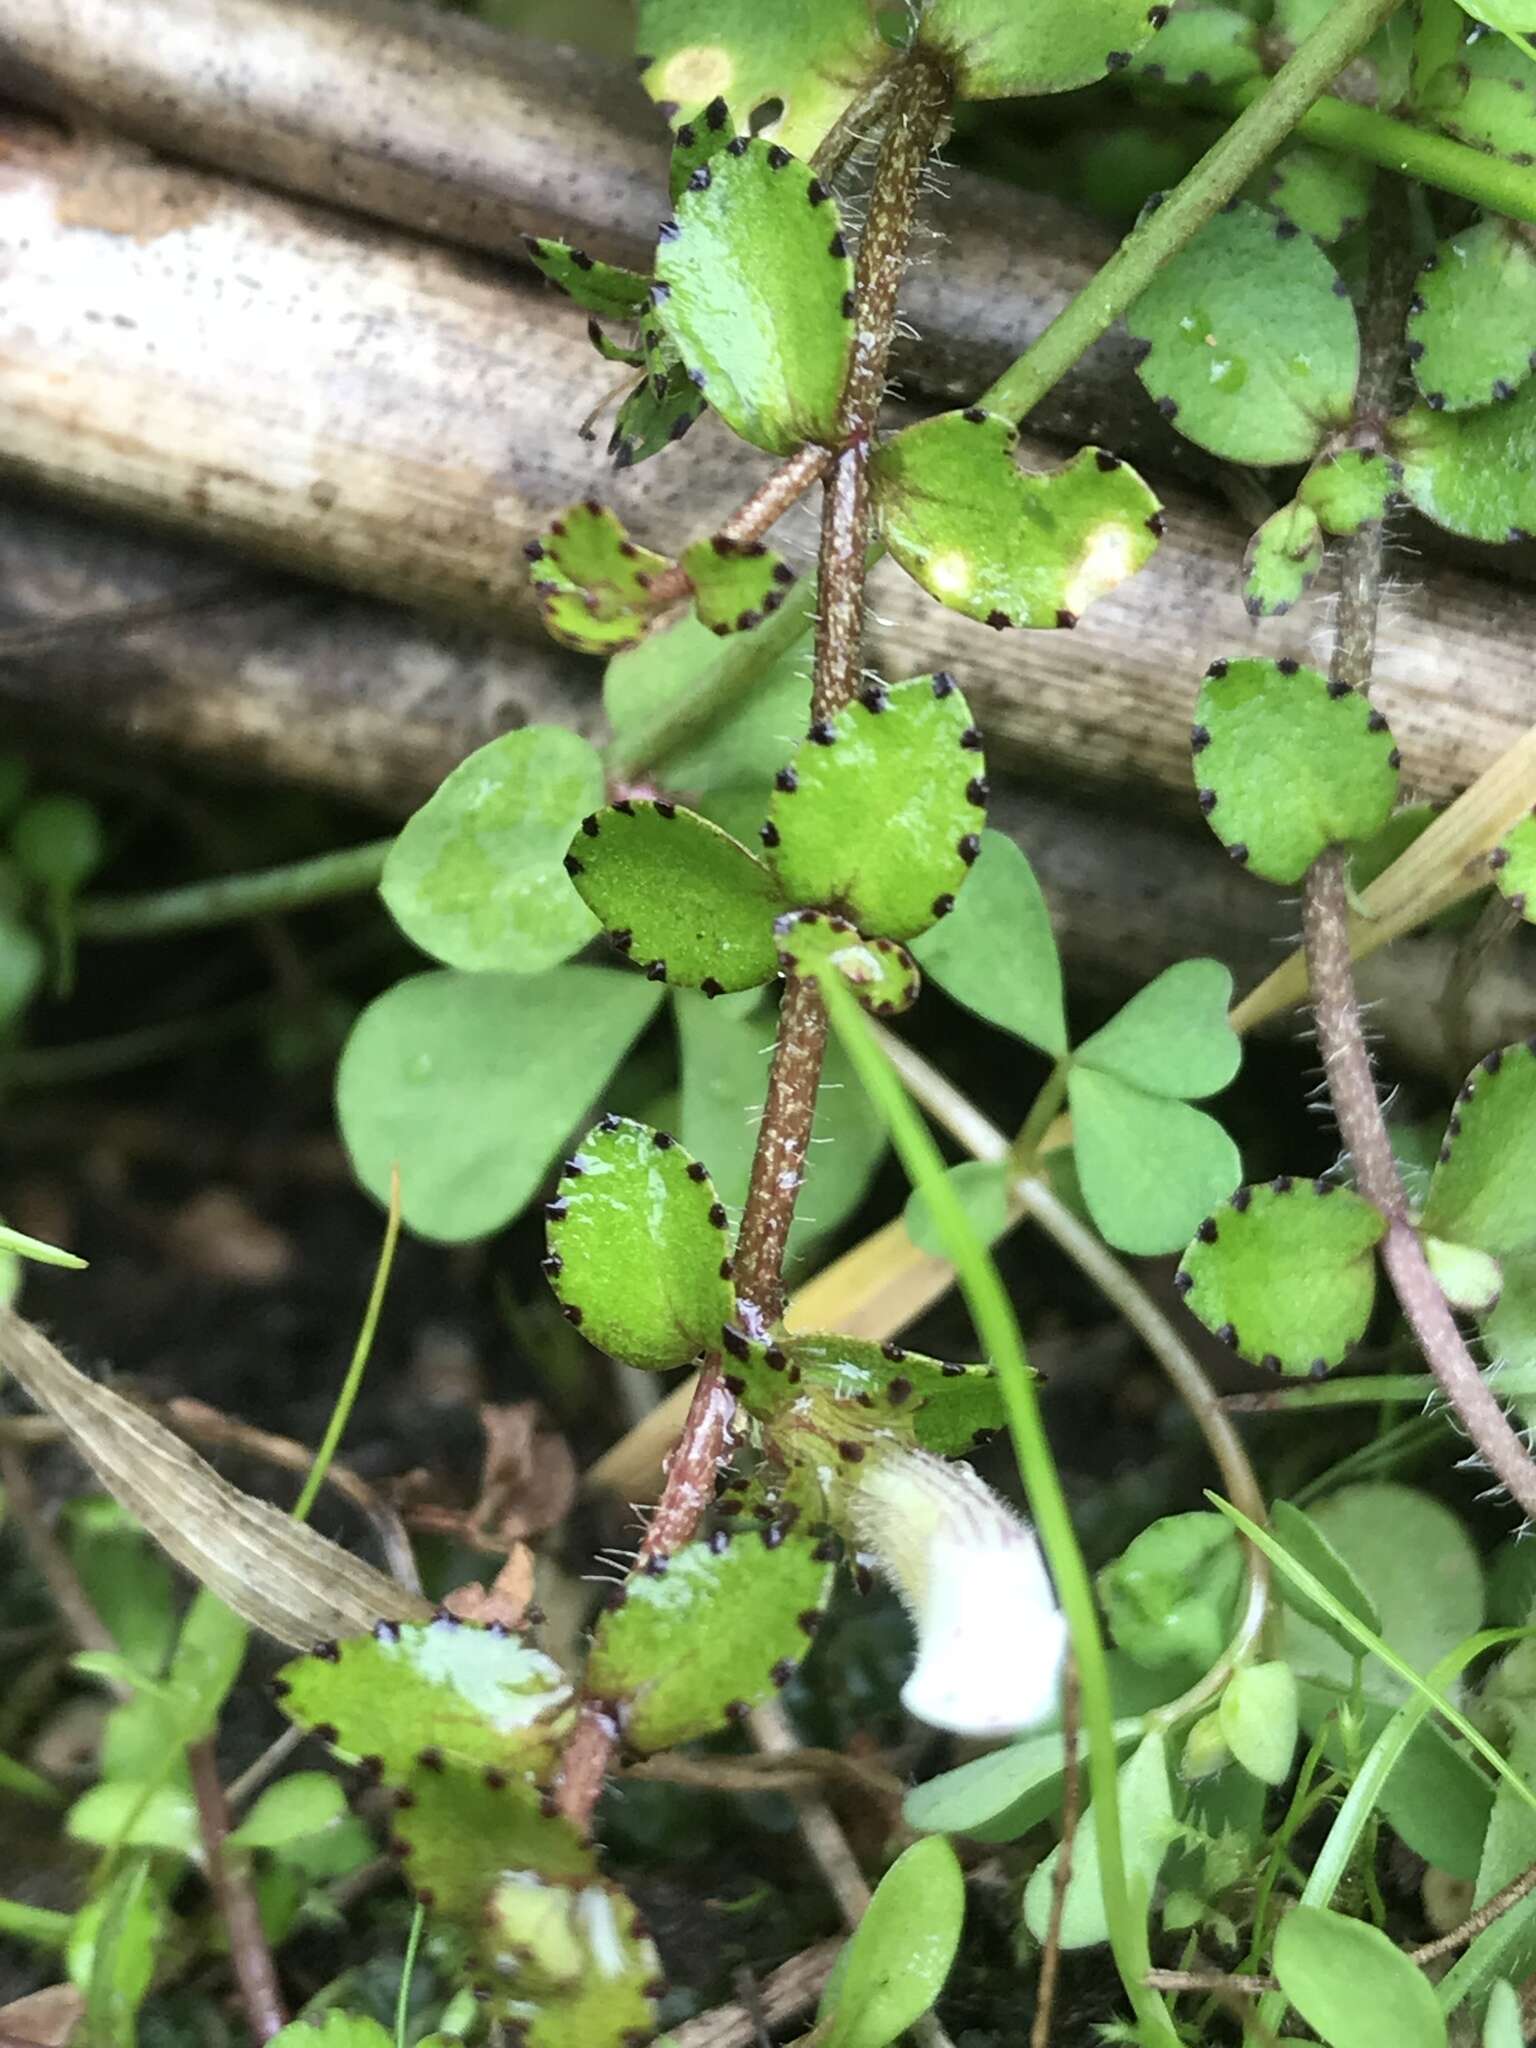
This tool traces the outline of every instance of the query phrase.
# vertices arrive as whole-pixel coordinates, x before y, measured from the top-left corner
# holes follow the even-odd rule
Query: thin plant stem
[[[998,1268],[982,1243],[945,1172],[943,1158],[851,994],[836,981],[828,981],[825,994],[833,1024],[866,1092],[888,1129],[895,1150],[914,1185],[925,1191],[937,1230],[953,1263],[979,1339],[997,1374],[1023,1488],[1049,1565],[1079,1673],[1092,1816],[1099,1853],[1102,1894],[1112,1953],[1147,2048],[1175,2048],[1178,2037],[1162,1999],[1143,1981],[1150,1963],[1146,1922],[1133,1908],[1128,1887],[1118,1800],[1114,1710],[1094,1592],[1046,1434],[1021,1332]]]
[[[1411,1959],[1422,1966],[1466,1946],[1536,1888],[1536,1865],[1533,1865],[1504,1886],[1456,1927],[1445,1934],[1410,1951]]]
[[[74,1562],[56,1536],[38,1498],[24,1457],[14,1445],[0,1440],[0,1481],[9,1513],[68,1630],[82,1650],[120,1655],[118,1642],[96,1611]],[[119,1701],[132,1697],[133,1688],[115,1675],[105,1681]]]
[[[14,1899],[0,1898],[0,1936],[29,1942],[39,1946],[63,1948],[68,1941],[73,1923],[73,1915]]]
[[[1176,1993],[1225,1993],[1243,1996],[1257,1995],[1277,1989],[1276,1979],[1267,1976],[1242,1973],[1159,1969],[1147,1972],[1147,1982],[1159,1989]]]
[[[1029,2048],[1050,2048],[1051,2027],[1061,1955],[1062,1923],[1081,1807],[1081,1777],[1079,1752],[1080,1694],[1074,1658],[1069,1653],[1063,1665],[1062,1684],[1063,1783],[1060,1844],[1052,1879],[1052,1891],[1047,1930],[1038,1979],[1035,2010]]]
[[[233,1967],[248,2025],[257,2044],[266,2042],[286,2024],[286,2015],[273,1959],[261,1921],[260,1910],[241,1857],[228,1855],[229,1812],[219,1775],[211,1737],[191,1744],[186,1753],[203,1846],[206,1875],[224,1923]]]
[[[97,940],[131,940],[197,930],[299,909],[375,888],[394,839],[386,838],[260,871],[216,878],[173,889],[130,896],[86,896],[74,910],[76,936]]]
[[[1143,219],[1089,284],[977,401],[981,406],[1021,421],[1146,289],[1160,269],[1230,200],[1281,143],[1398,5],[1400,0],[1336,0],[1283,67],[1162,204]]]
[[[418,1952],[426,1917],[426,1908],[418,1901],[415,1907],[407,1939],[398,1988],[394,2021],[395,2048],[408,2048],[408,2029],[410,1998]]]
[[[348,1368],[328,1422],[325,1434],[292,1512],[294,1521],[306,1521],[329,1471],[351,1415],[372,1348],[392,1268],[401,1222],[401,1182],[398,1164],[391,1165],[390,1198],[383,1241],[370,1293]]]

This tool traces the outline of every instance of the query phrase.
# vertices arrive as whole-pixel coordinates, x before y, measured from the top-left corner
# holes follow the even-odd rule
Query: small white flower
[[[966,1465],[919,1451],[891,1451],[871,1459],[849,1502],[857,1541],[897,1588],[915,1623],[918,1639],[916,1664],[901,1694],[908,1711],[931,1726],[962,1734],[988,1736],[1012,1733],[1041,1723],[1056,1709],[1067,1633],[1032,1529]]]

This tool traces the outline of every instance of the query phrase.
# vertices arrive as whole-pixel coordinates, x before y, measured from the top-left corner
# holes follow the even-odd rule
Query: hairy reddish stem
[[[740,548],[758,543],[805,494],[834,460],[833,450],[809,442],[776,468],[717,530],[717,537]],[[645,592],[652,611],[658,611],[690,594],[691,582],[680,562],[653,576]]]

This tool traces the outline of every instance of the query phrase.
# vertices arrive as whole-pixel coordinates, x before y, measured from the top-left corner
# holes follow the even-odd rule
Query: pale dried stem
[[[232,1857],[227,1852],[230,1818],[211,1737],[190,1745],[186,1754],[197,1809],[206,1874],[226,1930],[230,1955],[248,2025],[257,2043],[267,2042],[286,2025],[286,2014],[272,1956],[262,1925],[259,1908],[239,1851]]]
[[[1060,1845],[1052,1882],[1052,1892],[1047,1932],[1038,1979],[1036,2008],[1031,2031],[1030,2048],[1050,2048],[1051,2027],[1062,1948],[1061,1941],[1062,1924],[1081,1808],[1081,1777],[1079,1751],[1080,1691],[1075,1659],[1069,1654],[1064,1664],[1062,1678],[1062,1729],[1064,1749],[1064,1770]]]

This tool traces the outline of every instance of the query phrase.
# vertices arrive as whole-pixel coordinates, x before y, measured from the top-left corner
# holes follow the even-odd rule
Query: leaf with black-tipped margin
[[[516,1770],[515,1761],[471,1768],[459,1762],[417,1764],[409,1771],[392,1816],[390,1846],[415,1894],[439,1921],[450,1922],[472,1940],[480,1934],[489,1900],[498,1882],[509,1871],[567,1880],[596,1875],[595,1851],[567,1819],[542,1812],[540,1788]]]
[[[1180,1263],[1178,1284],[1192,1313],[1252,1362],[1290,1374],[1306,1374],[1338,1365],[1366,1328],[1376,1296],[1375,1248],[1387,1228],[1380,1212],[1351,1190],[1285,1177],[1278,1182],[1247,1187],[1205,1219]]]
[[[1536,1050],[1526,1041],[1490,1051],[1468,1077],[1458,1095],[1420,1219],[1423,1229],[1436,1237],[1481,1250],[1497,1258],[1517,1253],[1536,1243]]]
[[[1350,416],[1359,364],[1359,340],[1354,310],[1329,261],[1313,239],[1257,207],[1238,201],[1211,220],[1163,269],[1126,315],[1130,334],[1146,348],[1136,373],[1157,405],[1186,437],[1227,460],[1266,465],[1308,461]]]
[[[584,654],[607,657],[639,647],[644,637],[648,614],[639,609],[607,612],[597,597],[546,577],[539,592],[541,617],[547,634],[558,644]]]
[[[1430,521],[1454,533],[1495,544],[1527,538],[1536,530],[1536,379],[1527,379],[1509,402],[1454,413],[1419,404],[1387,424],[1389,448],[1402,467],[1402,493]]]
[[[1192,4],[1192,0],[1178,0],[1162,30],[1134,54],[1126,75],[1132,79],[1142,78],[1151,84],[1200,88],[1234,86],[1261,74],[1265,66],[1259,53],[1257,24],[1250,13],[1237,6]]]
[[[530,1882],[524,1873],[513,1871],[492,1892],[474,1951],[489,2014],[521,2048],[638,2048],[654,2039],[657,1998],[664,1987],[659,1954],[630,1898],[617,1884],[601,1880],[571,1884]]]
[[[738,131],[731,115],[729,104],[723,94],[718,94],[675,129],[669,168],[669,189],[674,204],[698,168],[734,140]]]
[[[768,810],[767,857],[789,904],[828,909],[853,921],[866,936],[912,939],[948,913],[980,848],[980,831],[985,819],[985,767],[964,698],[947,674],[876,687],[815,728],[779,778]]]
[[[595,600],[599,618],[611,618],[630,611],[645,612],[651,580],[672,566],[668,558],[635,544],[614,511],[594,498],[561,510],[525,552],[534,566],[535,588],[550,574]]]
[[[1397,798],[1399,757],[1389,727],[1364,696],[1294,661],[1244,659],[1214,663],[1203,681],[1196,704],[1192,743],[1194,779],[1200,808],[1214,834],[1250,871],[1276,883],[1294,884],[1327,846],[1366,839],[1383,827]]]
[[[1324,549],[1323,533],[1317,515],[1305,505],[1295,500],[1279,508],[1257,529],[1246,548],[1243,565],[1245,606],[1253,618],[1285,615],[1310,588],[1322,564]]]
[[[727,1360],[729,1373],[741,1382],[741,1399],[750,1412],[766,1420],[778,1419],[801,1398],[804,1387],[822,1389],[848,1408],[850,1434],[895,1434],[939,1456],[962,1456],[982,1437],[1001,1427],[1006,1419],[997,1378],[990,1366],[947,1364],[893,1342],[880,1343],[837,1333],[788,1333],[767,1344],[752,1344],[747,1357]]]
[[[652,310],[642,325],[642,358],[645,375],[621,404],[607,449],[617,468],[626,468],[655,455],[682,438],[705,410],[705,398],[688,373],[672,342]]]
[[[1401,477],[1399,466],[1381,453],[1370,449],[1344,449],[1325,454],[1315,462],[1296,491],[1298,501],[1312,510],[1327,533],[1349,536],[1369,522],[1383,518],[1398,494]]]
[[[1498,889],[1518,915],[1529,921],[1536,921],[1536,813],[1522,820],[1507,833],[1488,859]]]
[[[851,922],[826,912],[808,910],[788,913],[774,925],[780,964],[787,976],[806,977],[828,967],[842,976],[866,1009],[876,1016],[891,1016],[906,1010],[915,1001],[921,985],[921,974],[909,951],[891,938],[866,939]]]
[[[1005,417],[973,408],[941,414],[903,430],[880,447],[871,462],[871,481],[880,528],[895,558],[922,587],[945,606],[999,628],[1051,629],[1074,626],[1087,607],[1139,570],[1155,551],[1162,526],[1159,500],[1133,468],[1102,450],[1086,448],[1057,470],[1025,473],[1014,460],[1019,431]]]
[[[1418,110],[1440,129],[1472,147],[1521,162],[1536,153],[1536,68],[1529,57],[1504,36],[1489,35],[1460,48],[1454,63],[1447,63],[1426,81]]]
[[[386,1781],[402,1784],[424,1751],[472,1771],[491,1766],[534,1773],[552,1763],[571,1724],[572,1688],[554,1660],[509,1632],[442,1616],[425,1623],[380,1622],[372,1635],[348,1638],[285,1665],[279,1674],[283,1711],[303,1728],[323,1728],[338,1749],[353,1757],[375,1759]]]
[[[1262,205],[1326,246],[1361,226],[1369,211],[1375,176],[1373,166],[1308,143],[1292,143],[1253,182],[1259,189],[1252,194]]]
[[[917,28],[918,45],[939,53],[953,70],[959,98],[1037,97],[1087,86],[1125,67],[1167,17],[1167,10],[1140,0],[1028,0],[1028,4],[1003,4],[1003,0],[923,0]]]
[[[650,280],[636,272],[591,258],[584,252],[554,238],[524,236],[524,245],[533,263],[547,279],[586,310],[599,317],[619,320],[638,318],[648,299]]]
[[[784,1535],[771,1524],[685,1545],[654,1573],[639,1573],[628,1582],[622,1604],[601,1615],[594,1633],[584,1679],[588,1692],[615,1710],[627,1747],[646,1755],[716,1732],[771,1696],[802,1660],[830,1592],[833,1568],[805,1535]],[[801,1618],[815,1616],[809,1630]]]
[[[666,1133],[628,1119],[609,1115],[585,1135],[569,1161],[548,1209],[546,1274],[567,1315],[599,1349],[628,1364],[655,1370],[680,1366],[718,1343],[722,1327],[734,1317],[735,1301],[728,1274],[731,1243],[724,1211],[705,1169]]]
[[[566,864],[578,891],[616,945],[659,980],[712,993],[741,991],[772,980],[779,971],[773,925],[784,906],[784,895],[767,869],[740,843],[696,813],[654,800],[622,800],[585,820],[571,844]]]
[[[718,635],[749,630],[779,608],[796,577],[783,558],[761,542],[737,543],[721,535],[692,544],[683,554],[680,561],[692,585],[699,622]]]
[[[709,403],[742,438],[775,454],[790,455],[806,441],[831,441],[853,346],[852,270],[836,205],[808,166],[774,143],[740,138],[697,171],[658,247],[656,295],[663,323]]]
[[[1536,344],[1536,257],[1521,226],[1486,214],[1470,226],[1444,239],[1419,275],[1406,327],[1407,351],[1416,385],[1431,408],[1458,411],[1508,400],[1530,375]]]

